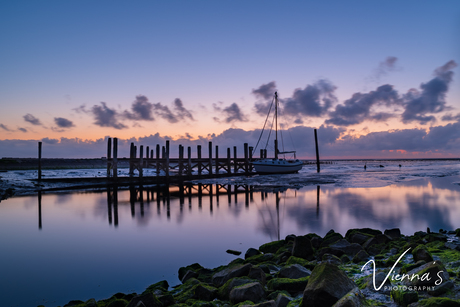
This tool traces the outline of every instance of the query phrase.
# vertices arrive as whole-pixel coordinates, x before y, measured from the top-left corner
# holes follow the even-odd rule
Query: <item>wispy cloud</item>
[[[30,114],[27,114],[23,116],[23,117],[25,121],[30,123],[34,125],[42,125],[42,124],[39,119]]]
[[[134,120],[138,120],[153,121],[154,119],[152,111],[153,109],[153,104],[149,102],[147,97],[143,95],[138,95],[135,100],[132,104],[131,108],[132,112],[126,111],[123,112],[124,116],[128,119]]]
[[[111,127],[117,129],[124,129],[128,127],[121,123],[120,123],[117,118],[119,116],[116,110],[108,108],[105,102],[101,102],[101,105],[94,105],[91,110],[95,120],[94,124],[97,125],[101,127]]]
[[[70,128],[75,126],[72,121],[69,120],[65,118],[59,117],[55,117],[54,120],[57,126],[61,128]]]
[[[227,123],[238,122],[244,122],[248,121],[248,117],[244,114],[240,108],[237,103],[232,103],[231,105],[223,108],[217,104],[213,104],[214,110],[219,113],[224,117],[223,121]],[[221,122],[221,119],[217,117],[213,117],[216,122]]]
[[[8,127],[2,124],[0,124],[0,128],[1,128],[7,131],[11,131]]]

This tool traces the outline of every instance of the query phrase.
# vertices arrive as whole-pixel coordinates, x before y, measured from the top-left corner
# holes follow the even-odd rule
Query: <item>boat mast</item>
[[[277,92],[275,92],[275,132],[275,159],[278,159],[278,147],[277,130],[277,115],[278,103],[278,99]]]

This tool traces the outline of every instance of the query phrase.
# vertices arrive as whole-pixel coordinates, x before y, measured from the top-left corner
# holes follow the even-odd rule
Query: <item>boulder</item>
[[[399,306],[406,307],[410,304],[418,301],[419,299],[418,293],[414,291],[393,290],[391,292],[391,296],[393,299]]]
[[[360,288],[356,287],[349,292],[333,305],[333,307],[360,307],[367,306],[366,299],[359,289]]]
[[[299,236],[295,238],[292,251],[292,256],[305,259],[310,260],[314,259],[314,251],[309,238],[305,236]]]
[[[383,233],[379,230],[377,230],[369,228],[358,228],[354,229],[349,229],[346,234],[344,238],[348,239],[354,234],[359,233],[371,236],[375,236]]]
[[[428,293],[429,294],[433,296],[439,296],[445,293],[454,288],[455,285],[454,285],[453,281],[449,280],[447,280],[441,284],[432,288],[431,288],[427,291]]]
[[[229,296],[230,301],[234,304],[246,301],[247,300],[254,302],[258,302],[265,296],[265,292],[263,286],[258,282],[254,282],[240,286],[238,286],[232,289]]]
[[[403,283],[408,286],[425,287],[433,287],[437,286],[437,284],[445,282],[449,280],[449,275],[446,270],[443,264],[439,261],[434,261],[421,266],[414,269],[410,271],[406,274],[401,276]]]
[[[254,256],[261,254],[262,253],[258,250],[254,248],[250,248],[246,251],[244,259],[245,258],[246,259],[251,257]]]
[[[321,237],[314,237],[310,239],[311,244],[313,248],[318,249],[320,246],[323,240]]]
[[[414,262],[417,262],[421,260],[428,262],[426,263],[433,261],[433,258],[424,245],[419,245],[412,251],[413,259],[414,257]]]
[[[343,252],[345,254],[352,258],[359,252],[363,250],[363,247],[357,243],[350,244],[347,240],[343,239],[334,243],[329,246],[330,248],[339,250]]]
[[[265,285],[266,283],[266,277],[265,273],[263,269],[259,267],[252,267],[249,272],[248,277],[252,279],[255,279],[260,281],[262,285]]]
[[[181,282],[183,278],[186,273],[190,270],[197,272],[199,270],[203,268],[200,264],[196,263],[193,264],[185,267],[183,267],[179,268],[178,273],[178,277]]]
[[[185,274],[181,281],[183,283],[184,283],[191,278],[196,278],[200,275],[196,272],[191,270],[188,270]]]
[[[355,233],[351,234],[349,238],[348,237],[349,242],[354,243],[356,243],[362,245],[368,240],[374,236],[368,235],[370,234],[365,234],[357,232],[358,233]]]
[[[303,297],[301,307],[329,307],[333,305],[345,295],[356,287],[356,285],[352,280],[348,278],[344,272],[335,265],[325,262],[317,265],[309,278],[308,284],[303,293]]]
[[[137,296],[136,296],[132,299],[131,300],[127,306],[128,307],[135,307],[139,306],[152,307],[161,307],[163,306],[161,302],[157,299],[155,295],[151,293],[147,293]],[[140,304],[142,303],[143,305]]]
[[[279,277],[282,278],[296,279],[306,277],[311,275],[311,271],[307,269],[299,264],[292,264],[294,265],[290,265],[283,268],[279,271]]]
[[[375,275],[375,288],[374,285],[374,274],[369,275],[365,280],[364,282],[366,286],[366,288],[374,292],[384,293],[385,294],[389,295],[391,291],[391,287],[392,285],[390,279],[390,275],[387,279],[387,274],[383,272],[376,272]],[[376,290],[376,288],[378,289],[380,290]]]
[[[289,303],[289,302],[293,300],[292,298],[282,294],[281,292],[276,298],[275,302],[275,306],[278,307],[286,307]]]
[[[194,290],[195,292],[194,298],[199,299],[199,300],[210,301],[217,297],[217,289],[208,285],[200,284],[196,286]]]
[[[415,303],[408,305],[408,307],[460,307],[460,302],[457,300],[453,300],[448,298],[444,298],[430,297],[432,298],[425,299]]]
[[[238,306],[240,307],[277,307],[277,306],[274,300],[271,300],[257,304],[251,304],[245,305],[247,304],[241,305]]]
[[[218,297],[223,300],[228,300],[231,290],[236,287],[239,286],[250,283],[256,282],[257,280],[252,279],[245,277],[236,277],[238,278],[233,278],[228,281],[222,286],[219,288],[218,293]]]
[[[286,244],[286,241],[284,240],[277,240],[279,241],[275,241],[267,243],[264,244],[259,247],[259,250],[264,253],[275,253],[282,247]]]
[[[325,253],[322,257],[321,261],[322,260],[324,262],[328,262],[335,265],[339,265],[342,264],[342,260],[336,256],[331,254]]]
[[[268,289],[272,291],[286,291],[291,295],[296,295],[300,292],[304,291],[308,283],[308,281],[310,277],[306,277],[297,279],[279,278],[274,278],[270,280],[267,284]]]
[[[393,239],[399,239],[401,236],[401,232],[399,228],[396,228],[392,229],[386,229],[384,232],[384,234],[392,238]]]
[[[364,250],[363,250],[359,252],[352,258],[353,263],[359,263],[365,261],[369,258],[369,254]]]
[[[343,237],[340,233],[330,232],[324,237],[322,244],[321,242],[320,248],[321,247],[326,247],[338,241],[343,239]]]
[[[251,268],[252,268],[252,264],[247,264],[243,265],[239,265],[227,268],[219,272],[218,272],[212,276],[212,283],[218,287],[222,286],[224,284],[229,280],[232,278],[237,277],[247,276],[248,275]]]

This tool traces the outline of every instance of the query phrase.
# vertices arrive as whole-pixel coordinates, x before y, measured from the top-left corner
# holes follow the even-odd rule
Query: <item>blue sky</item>
[[[35,156],[37,141],[46,138],[55,148],[63,147],[62,137],[93,148],[96,156],[102,156],[105,150],[93,144],[107,136],[116,136],[125,140],[159,134],[160,139],[185,139],[193,144],[219,138],[223,147],[231,142],[223,136],[242,128],[238,140],[253,141],[251,132],[262,127],[264,117],[256,112],[255,105],[267,102],[252,92],[273,81],[285,107],[291,101],[285,128],[309,129],[323,127],[324,131],[335,131],[328,157],[340,157],[344,147],[356,144],[346,156],[358,151],[365,157],[393,157],[398,150],[401,157],[458,157],[459,139],[454,133],[441,144],[428,143],[432,127],[458,127],[460,88],[458,79],[460,54],[460,1],[452,1],[134,1],[1,1],[0,6],[0,108],[0,156]],[[417,99],[407,98],[412,87],[423,97],[423,85],[437,78],[441,78],[446,88],[436,99],[432,108],[407,114],[418,107]],[[366,112],[345,117],[344,112],[337,111],[337,106],[364,100],[383,91],[383,85],[390,85],[394,93],[393,97],[371,102]],[[390,140],[385,148],[364,150],[358,141],[373,137],[376,133]],[[415,149],[399,142],[413,131],[419,132],[423,146]],[[320,88],[320,84],[328,84],[328,91],[322,87],[320,100],[308,101],[307,93]],[[74,150],[53,150],[61,156],[85,155],[76,144]],[[443,77],[434,71],[447,63]],[[311,114],[313,106],[321,107],[321,113]],[[136,113],[135,102],[139,108],[152,114]],[[325,95],[332,99],[330,105],[325,105]],[[310,157],[306,149],[299,155]]]

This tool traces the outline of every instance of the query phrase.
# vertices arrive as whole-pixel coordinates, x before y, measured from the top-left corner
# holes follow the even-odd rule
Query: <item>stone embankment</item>
[[[323,238],[313,233],[302,236],[289,235],[285,239],[268,243],[256,248],[249,248],[243,257],[237,258],[227,265],[211,269],[205,268],[196,263],[179,269],[178,274],[181,284],[171,288],[166,281],[160,281],[150,286],[141,294],[128,294],[118,293],[105,300],[72,301],[64,306],[93,307],[144,307],[197,306],[216,307],[221,306],[298,307],[409,306],[460,306],[460,228],[455,231],[424,232],[420,231],[410,236],[401,235],[399,228],[382,231],[367,229],[350,229],[344,236],[331,230]]]

